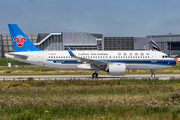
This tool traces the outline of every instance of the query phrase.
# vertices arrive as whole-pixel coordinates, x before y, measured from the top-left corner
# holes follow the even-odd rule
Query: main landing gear
[[[151,69],[151,77],[155,77],[154,71],[155,70]]]
[[[95,72],[92,74],[92,78],[97,78],[98,76],[97,71],[101,70],[98,68],[100,67],[95,67]]]
[[[93,73],[92,76],[92,78],[97,78],[98,76],[98,74],[97,73]]]

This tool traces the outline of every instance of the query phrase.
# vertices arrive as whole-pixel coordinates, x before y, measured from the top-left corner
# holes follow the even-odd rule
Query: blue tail
[[[11,36],[12,41],[15,53],[16,52],[20,52],[35,51],[42,51],[36,47],[30,40],[22,31],[17,25],[18,24],[8,24],[9,29]]]

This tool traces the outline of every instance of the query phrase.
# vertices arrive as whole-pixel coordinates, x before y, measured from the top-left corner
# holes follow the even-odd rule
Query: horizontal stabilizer
[[[11,56],[15,58],[26,59],[29,57],[26,55],[22,55],[14,53],[9,53],[4,55],[7,57],[7,56]]]

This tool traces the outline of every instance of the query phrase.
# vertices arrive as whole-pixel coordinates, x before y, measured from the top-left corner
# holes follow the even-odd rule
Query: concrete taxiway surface
[[[94,79],[90,76],[92,75],[26,75],[10,76],[0,76],[0,80],[28,80],[26,79],[30,77],[33,78],[35,80],[110,80],[117,79],[115,80],[120,79],[144,79],[142,78],[149,79],[156,79],[156,78],[160,80],[169,80],[171,78],[180,78],[180,74],[156,74],[155,78],[152,78],[150,74],[133,74],[133,75],[117,76],[103,75],[99,75],[99,77]]]

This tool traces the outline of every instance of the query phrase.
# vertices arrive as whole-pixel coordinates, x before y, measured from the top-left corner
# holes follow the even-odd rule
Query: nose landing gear
[[[154,71],[155,70],[151,69],[151,77],[155,77]]]

